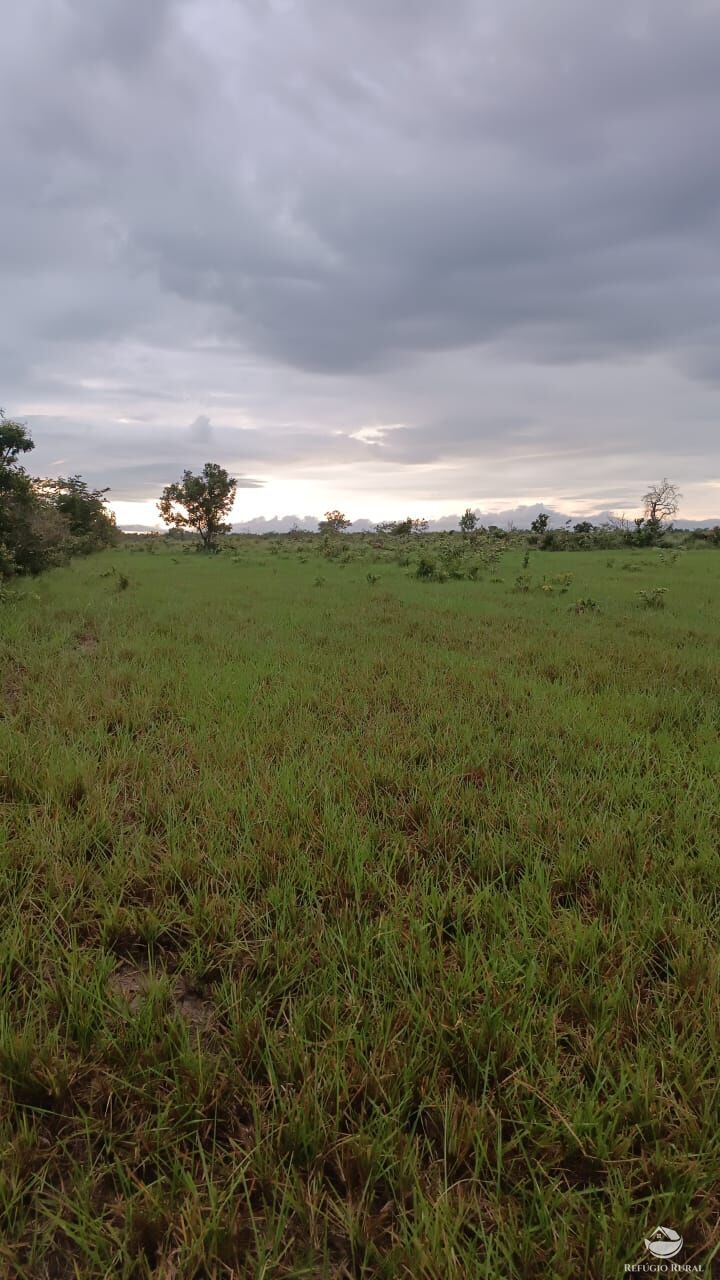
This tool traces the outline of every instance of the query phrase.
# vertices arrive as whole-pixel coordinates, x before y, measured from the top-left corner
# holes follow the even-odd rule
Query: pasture
[[[0,1274],[22,1280],[381,1277],[390,1280],[611,1278],[644,1259],[643,1237],[661,1223],[684,1235],[682,1261],[713,1270],[720,1208],[720,846],[720,556],[711,551],[524,552],[519,545],[479,562],[474,578],[417,578],[417,560],[360,538],[323,557],[318,538],[241,539],[214,558],[168,545],[114,549],[10,588],[0,606],[0,935]]]

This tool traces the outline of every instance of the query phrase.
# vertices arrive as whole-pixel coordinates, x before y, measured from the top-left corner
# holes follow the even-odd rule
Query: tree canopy
[[[104,494],[109,490],[92,490],[80,476],[41,481],[30,476],[20,462],[21,457],[34,449],[34,443],[26,426],[5,416],[0,409],[0,577],[36,573],[67,560],[71,555],[95,550],[114,541],[116,534],[114,516],[106,507]]]
[[[22,469],[17,467],[17,460],[20,454],[30,452],[35,446],[25,425],[6,417],[4,411],[0,408],[0,487],[4,492],[6,487],[16,480]]]
[[[43,482],[41,487],[43,495],[65,519],[70,533],[73,537],[84,541],[86,550],[95,549],[114,541],[116,531],[115,516],[107,509],[105,495],[110,489],[91,489],[81,476],[74,475],[67,478],[59,478]]]
[[[231,531],[231,525],[223,520],[233,506],[237,488],[237,480],[218,464],[207,462],[199,475],[188,470],[184,471],[182,480],[166,486],[158,503],[158,508],[165,523],[176,528],[186,528],[194,530],[200,536],[203,549],[212,550],[216,548],[219,536]]]
[[[343,512],[336,509],[325,512],[325,519],[319,523],[319,531],[323,533],[340,533],[350,527],[351,521],[347,518]]]

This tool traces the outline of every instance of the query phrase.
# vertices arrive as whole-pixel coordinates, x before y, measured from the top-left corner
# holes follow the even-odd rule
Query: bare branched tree
[[[677,512],[679,508],[679,500],[682,496],[677,486],[670,483],[665,477],[661,482],[652,486],[643,497],[644,517],[648,525],[657,530],[661,528],[663,521],[671,519]]]

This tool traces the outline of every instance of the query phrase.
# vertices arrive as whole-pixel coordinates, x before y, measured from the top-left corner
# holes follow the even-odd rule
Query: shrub
[[[5,499],[2,504],[2,525],[0,532],[0,572],[7,576],[18,574],[37,574],[48,568],[57,566],[66,562],[73,550],[73,540],[66,520],[51,505],[40,498],[32,486],[26,494],[17,494]]]
[[[665,607],[665,597],[667,589],[662,587],[657,587],[639,591],[638,594],[641,607],[655,609],[661,609]]]
[[[420,579],[430,580],[436,575],[436,566],[434,562],[423,556],[419,561],[416,568],[415,576]]]

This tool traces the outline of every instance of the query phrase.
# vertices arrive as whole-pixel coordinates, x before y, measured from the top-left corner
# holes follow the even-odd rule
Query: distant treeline
[[[550,528],[550,514],[540,512],[527,530],[482,525],[469,507],[459,519],[458,531],[428,532],[428,521],[410,516],[378,524],[374,532],[348,533],[351,522],[340,510],[327,511],[316,533],[298,527],[286,533],[236,534],[226,519],[235,501],[237,481],[216,463],[207,463],[199,476],[185,470],[181,480],[164,488],[158,506],[165,523],[171,526],[166,533],[120,533],[106,501],[107,489],[91,489],[80,475],[50,479],[32,478],[22,461],[35,446],[25,425],[6,418],[0,409],[0,579],[39,572],[67,561],[72,556],[102,549],[120,541],[141,543],[146,550],[154,550],[162,541],[186,541],[207,552],[216,552],[235,539],[256,537],[319,540],[325,554],[332,554],[341,537],[382,544],[461,539],[467,548],[518,541],[543,551],[595,549],[666,544],[672,539],[676,544],[720,547],[720,526],[675,532],[671,522],[678,509],[680,493],[667,479],[651,487],[642,499],[643,515],[631,521],[619,520],[596,525],[588,521],[568,522],[561,528]]]
[[[538,530],[477,525],[468,535],[459,530],[406,530],[406,521],[384,522],[372,530],[346,531],[340,541],[326,531],[299,527],[286,531],[231,531],[218,540],[217,549],[250,542],[274,543],[289,540],[306,542],[308,546],[325,547],[334,540],[337,545],[363,543],[378,546],[408,543],[422,545],[455,539],[469,548],[482,543],[521,544],[544,551],[577,550],[608,550],[634,546],[671,545],[720,547],[720,526],[688,529],[666,525],[658,532],[645,529],[644,522],[619,520],[613,523],[568,522],[566,527]],[[201,537],[193,529],[171,530],[119,531],[122,542],[136,545],[150,551],[174,544],[184,544],[187,549],[202,549]]]
[[[437,540],[458,533],[467,543],[476,544],[482,541],[501,542],[516,537],[541,550],[606,549],[629,545],[644,546],[660,545],[671,537],[712,545],[720,545],[720,527],[699,529],[686,536],[673,531],[672,520],[679,509],[679,489],[666,478],[650,487],[642,497],[643,515],[630,521],[620,519],[597,524],[588,521],[566,522],[562,528],[550,528],[550,514],[541,511],[526,530],[481,524],[475,512],[468,507],[459,519],[459,530],[429,531],[427,519],[410,516],[377,524],[374,533],[365,530],[352,533],[349,517],[337,509],[327,511],[316,532],[298,526],[285,533],[267,531],[260,534],[234,532],[227,520],[235,498],[237,481],[217,464],[208,463],[199,476],[185,470],[182,480],[165,488],[158,506],[164,521],[172,526],[164,536],[157,533],[134,536],[183,540],[194,539],[202,550],[216,553],[229,537],[292,538],[322,539],[325,546],[339,538],[366,541],[373,538],[417,541],[418,537]]]

